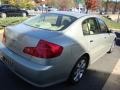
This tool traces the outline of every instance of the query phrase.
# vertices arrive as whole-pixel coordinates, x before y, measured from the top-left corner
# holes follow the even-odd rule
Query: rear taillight
[[[25,53],[36,57],[43,58],[53,58],[61,55],[62,51],[63,51],[63,47],[59,45],[43,40],[40,40],[37,45],[36,47],[25,47],[23,51]]]
[[[5,31],[4,29],[2,41],[4,44],[6,42],[6,38]]]

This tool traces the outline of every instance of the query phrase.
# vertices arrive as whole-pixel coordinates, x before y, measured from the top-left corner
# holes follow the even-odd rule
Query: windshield
[[[45,29],[49,30],[53,30],[56,31],[65,29],[77,19],[78,18],[74,17],[65,15],[50,13],[46,14],[42,14],[38,16],[33,17],[25,21],[24,24],[37,28],[43,29],[47,30]]]

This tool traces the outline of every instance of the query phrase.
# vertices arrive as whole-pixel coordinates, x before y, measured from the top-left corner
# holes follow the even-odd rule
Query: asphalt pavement
[[[0,63],[0,90],[102,90],[102,88],[103,88],[105,84],[115,67],[120,58],[120,50],[119,43],[116,43],[119,45],[115,47],[114,50],[111,54],[107,54],[103,56],[103,57],[98,60],[88,68],[88,70],[84,77],[80,82],[79,84],[75,85],[70,85],[64,82],[59,84],[44,88],[39,88],[31,85],[24,81],[14,74],[1,62]],[[119,41],[118,39],[117,42]],[[114,76],[116,76],[115,74]]]

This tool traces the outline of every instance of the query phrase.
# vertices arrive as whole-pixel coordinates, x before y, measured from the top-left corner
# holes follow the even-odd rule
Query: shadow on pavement
[[[79,84],[74,85],[70,85],[66,83],[62,83],[48,87],[44,88],[36,87],[29,84],[24,81],[12,73],[6,68],[7,75],[1,76],[0,74],[0,77],[4,77],[2,78],[6,77],[6,79],[2,81],[0,81],[0,90],[9,90],[7,89],[14,90],[100,90],[102,89],[110,74],[111,73],[102,72],[88,69],[87,73],[86,74]],[[11,79],[12,80],[7,80],[7,79]],[[4,66],[3,68],[5,68]],[[1,73],[3,73],[2,71]]]

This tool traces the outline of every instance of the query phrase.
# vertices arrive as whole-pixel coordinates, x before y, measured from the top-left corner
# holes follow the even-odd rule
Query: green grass
[[[120,29],[120,23],[115,22],[104,17],[101,18],[105,21],[105,22],[109,28],[114,29]]]
[[[2,25],[6,26],[19,24],[20,23],[27,19],[27,17],[10,17],[3,19],[4,18],[0,18],[0,27],[2,30]]]

